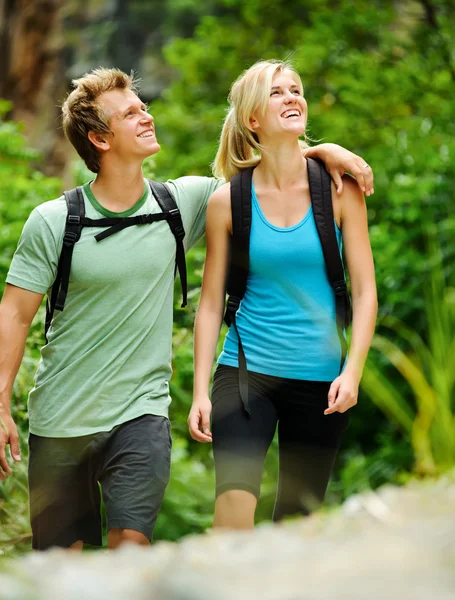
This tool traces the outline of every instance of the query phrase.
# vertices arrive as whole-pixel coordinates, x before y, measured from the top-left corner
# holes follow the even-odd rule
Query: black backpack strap
[[[125,217],[94,219],[84,217],[82,221],[83,226],[92,227],[108,227],[108,228],[94,236],[95,240],[99,242],[130,226],[148,224],[169,219],[168,215],[164,213],[158,213],[156,214],[142,214],[131,217]]]
[[[176,240],[176,271],[178,270],[180,278],[182,290],[182,301],[181,308],[185,307],[187,303],[187,276],[185,256],[185,252],[183,242],[185,234],[180,211],[167,186],[162,183],[153,182],[148,179],[152,193],[166,217],[170,228]]]
[[[74,246],[80,237],[82,228],[82,223],[85,213],[85,209],[83,196],[81,188],[77,187],[64,193],[67,209],[67,213],[66,222],[61,253],[58,264],[56,278],[52,288],[50,300],[48,297],[46,308],[45,333],[46,339],[48,330],[50,326],[55,309],[59,310],[63,310],[67,294],[71,264]]]
[[[236,322],[236,314],[246,289],[249,267],[249,251],[252,210],[251,190],[253,166],[235,175],[230,182],[232,223],[232,232],[230,248],[230,260],[227,283],[227,291],[228,297],[224,319],[228,326],[232,325],[235,329],[238,339],[239,385],[239,390],[246,412],[250,415],[248,400],[248,376],[246,359]]]
[[[323,163],[307,157],[307,164],[311,199],[315,221],[323,252],[329,281],[335,293],[337,329],[341,347],[340,373],[344,364],[347,353],[347,344],[344,334],[344,329],[350,325],[352,316],[350,300],[346,284],[344,271],[336,235],[331,192],[331,179]]]

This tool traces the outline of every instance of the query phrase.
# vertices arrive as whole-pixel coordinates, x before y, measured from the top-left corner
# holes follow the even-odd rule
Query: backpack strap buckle
[[[227,310],[231,313],[236,313],[240,305],[241,300],[242,299],[236,296],[229,296],[227,302]]]
[[[151,223],[151,215],[149,214],[141,214],[136,217],[138,225],[139,224],[144,224]]]
[[[337,281],[333,283],[333,288],[337,296],[342,296],[346,293],[347,289],[346,283],[343,279],[343,281]]]
[[[184,240],[185,232],[182,224],[180,211],[178,208],[174,208],[167,211],[170,219],[173,223],[173,230],[180,241]]]
[[[65,233],[63,239],[63,244],[66,246],[72,246],[77,242],[79,238],[79,234],[73,231],[65,231]]]

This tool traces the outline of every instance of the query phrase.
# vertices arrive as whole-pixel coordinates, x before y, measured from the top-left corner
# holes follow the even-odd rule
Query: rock
[[[436,482],[413,483],[403,488],[388,486],[380,490],[350,497],[340,509],[290,521],[280,525],[262,525],[253,532],[211,532],[202,536],[189,536],[178,543],[160,542],[148,549],[126,546],[115,552],[101,551],[77,555],[56,549],[41,553],[35,553],[4,563],[0,576],[0,600],[148,600],[384,600],[455,600],[455,477],[449,476]]]

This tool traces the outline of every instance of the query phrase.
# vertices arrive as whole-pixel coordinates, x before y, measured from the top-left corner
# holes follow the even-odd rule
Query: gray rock
[[[130,598],[136,600],[347,600],[455,600],[455,479],[453,475],[434,482],[413,483],[403,488],[388,486],[380,490],[350,497],[340,509],[290,521],[280,525],[262,525],[253,532],[210,532],[202,536],[189,536],[178,543],[158,543],[149,549],[126,546],[115,552],[103,551],[78,555],[55,549],[44,553],[33,553],[4,564],[0,576],[0,600],[124,600]]]

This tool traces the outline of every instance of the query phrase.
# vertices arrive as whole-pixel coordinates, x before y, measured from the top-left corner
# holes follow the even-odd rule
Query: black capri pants
[[[324,411],[328,406],[328,394],[331,382],[290,379],[248,372],[248,383],[250,416],[245,410],[239,393],[238,368],[219,364],[215,373],[212,394],[212,431],[216,478],[216,496],[230,490],[245,490],[259,497],[265,456],[272,441],[278,423],[279,459],[279,480],[273,518],[275,522],[286,516],[298,514],[309,514],[320,506],[323,500],[335,459],[349,422],[349,412],[324,415]]]

